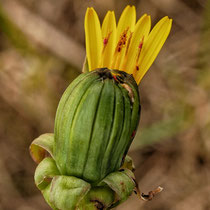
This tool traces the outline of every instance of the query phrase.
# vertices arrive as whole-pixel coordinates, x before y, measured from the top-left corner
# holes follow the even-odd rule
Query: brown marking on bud
[[[128,84],[124,83],[123,85],[122,83],[122,87],[124,87],[128,92],[129,97],[132,103],[134,103],[134,94],[132,89]]]
[[[134,137],[136,133],[136,130],[135,129],[132,133],[131,138],[135,138]]]
[[[117,82],[118,82],[116,75],[113,75],[114,80]]]
[[[90,201],[95,203],[95,207],[100,210],[104,210],[105,208],[104,204],[100,201],[98,200],[92,200]]]
[[[120,183],[122,187],[122,191],[125,192],[125,184],[122,180]]]
[[[124,81],[122,77],[121,76],[121,75],[113,73],[111,73],[113,79],[118,83],[123,83]]]

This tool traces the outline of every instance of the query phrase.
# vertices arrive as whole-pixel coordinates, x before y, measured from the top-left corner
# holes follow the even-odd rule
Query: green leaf
[[[35,178],[35,183],[40,190],[42,190],[46,188],[50,183],[54,176],[59,175],[60,175],[60,173],[57,167],[55,162],[52,158],[48,157],[46,158],[40,162],[40,163],[37,167],[35,173],[34,180]]]
[[[31,156],[35,162],[40,163],[44,158],[50,154],[53,159],[54,159],[53,151],[54,139],[54,134],[50,133],[47,133],[40,136],[33,141],[30,146],[30,152]]]
[[[115,200],[115,195],[114,191],[109,188],[111,187],[106,186],[103,186],[99,187],[95,187],[91,188],[91,189],[82,201],[78,207],[78,209],[82,209],[80,210],[86,209],[90,210],[105,209],[109,208],[113,203]]]
[[[42,189],[43,198],[44,196],[45,200],[48,204],[53,210],[58,210],[52,203],[50,200],[51,187],[52,183],[50,183],[43,191]]]
[[[121,169],[124,171],[120,171],[111,173],[103,179],[99,185],[103,185],[104,183],[106,184],[116,193],[118,202],[114,204],[117,205],[123,202],[128,199],[128,198],[132,193],[136,185],[134,181],[134,175],[131,170],[125,169]]]
[[[75,210],[81,201],[88,192],[90,190],[91,186],[90,184],[86,182],[81,179],[71,176],[57,176],[53,178],[50,191],[50,202],[59,209],[66,210]]]
[[[122,166],[120,167],[123,169],[128,169],[132,171],[136,170],[135,169],[135,168],[132,158],[130,156],[126,155],[125,159]]]

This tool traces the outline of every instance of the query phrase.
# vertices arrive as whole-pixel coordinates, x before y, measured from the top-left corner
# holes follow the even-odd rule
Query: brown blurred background
[[[73,79],[81,73],[81,68],[85,54],[83,22],[86,8],[93,5],[102,20],[107,10],[115,10],[117,19],[125,6],[131,4],[136,6],[138,18],[144,13],[151,14],[153,25],[162,17],[166,15],[173,19],[173,27],[170,35],[160,54],[140,85],[142,112],[140,126],[137,135],[129,153],[133,157],[136,167],[136,177],[142,191],[146,193],[160,185],[164,188],[163,192],[155,197],[152,202],[143,202],[134,195],[118,209],[123,210],[210,210],[210,52],[210,0],[136,0],[132,1],[124,0],[88,0],[0,0],[0,7],[0,210],[45,210],[49,209],[42,197],[41,193],[35,187],[33,176],[36,165],[29,156],[28,148],[32,140],[43,133],[53,132],[54,118],[57,104],[64,90]]]

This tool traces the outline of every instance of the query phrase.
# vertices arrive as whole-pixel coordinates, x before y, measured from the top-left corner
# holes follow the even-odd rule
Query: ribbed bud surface
[[[106,175],[119,169],[135,134],[135,131],[139,121],[140,113],[140,104],[138,92],[138,88],[132,76],[120,71],[105,69],[99,69],[88,73],[82,74],[70,84],[64,93],[61,99],[57,110],[55,124],[55,143],[54,150],[56,163],[61,173],[65,175],[75,176],[93,183],[98,182],[103,179]]]

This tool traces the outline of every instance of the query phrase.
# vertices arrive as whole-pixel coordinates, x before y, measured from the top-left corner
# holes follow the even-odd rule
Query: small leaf
[[[35,183],[40,190],[42,190],[46,188],[50,183],[53,177],[57,175],[60,175],[60,173],[57,167],[55,162],[52,158],[48,157],[46,158],[40,162],[40,163],[37,167],[35,173],[34,180],[35,178]]]
[[[81,179],[71,176],[57,176],[53,178],[50,191],[50,202],[59,209],[66,210],[75,210],[81,201],[88,192],[90,190],[91,186],[90,184],[86,182]]]
[[[42,189],[42,193],[45,200],[48,204],[53,210],[60,210],[58,209],[54,206],[50,200],[50,196],[51,188],[52,183],[50,183],[43,191]]]
[[[101,183],[98,185],[103,185],[104,183],[106,184],[116,193],[118,202],[116,203],[115,204],[115,205],[121,203],[126,200],[128,199],[128,198],[132,193],[136,185],[134,181],[134,176],[131,170],[125,169],[126,170],[111,173],[103,179]]]
[[[44,134],[35,139],[31,144],[29,150],[30,148],[30,152],[31,156],[36,163],[40,163],[44,158],[50,155],[54,160],[53,152],[54,138],[54,134],[50,133],[45,133],[47,134]]]
[[[135,168],[132,158],[130,156],[126,155],[123,165],[120,167],[123,169],[128,169],[132,171],[136,170],[135,169]]]
[[[82,201],[78,207],[78,209],[82,209],[80,210],[86,209],[90,210],[105,209],[109,208],[115,200],[115,195],[114,191],[111,190],[110,187],[106,186],[102,186],[100,187],[95,187],[91,188],[91,189]]]

